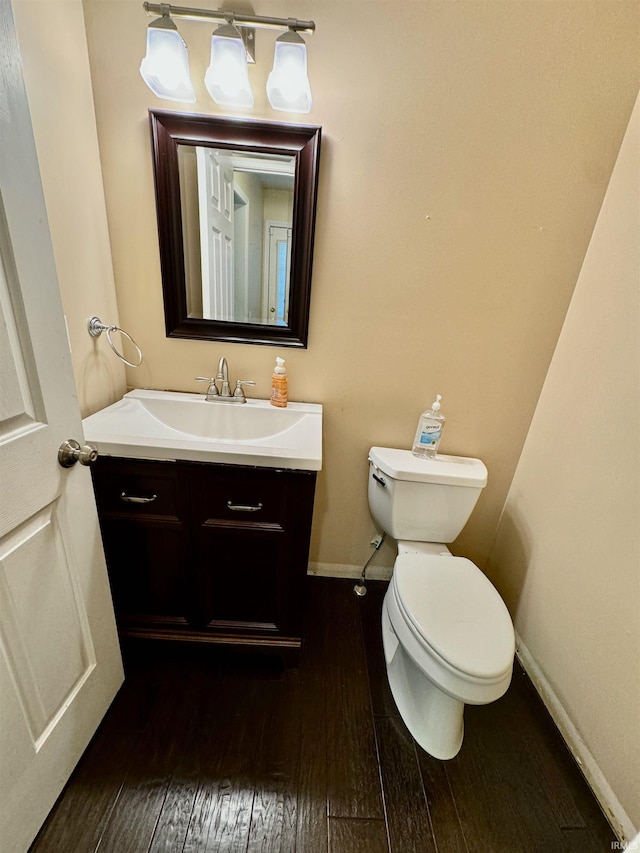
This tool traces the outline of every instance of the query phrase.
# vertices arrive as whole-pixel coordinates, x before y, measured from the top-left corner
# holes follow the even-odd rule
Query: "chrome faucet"
[[[255,382],[251,380],[237,380],[233,394],[231,391],[228,375],[228,365],[225,357],[221,357],[218,366],[216,377],[196,377],[196,381],[204,381],[209,383],[206,395],[206,401],[215,402],[246,403],[246,397],[243,388],[246,385],[255,385]],[[218,389],[217,381],[221,383],[220,389]]]
[[[221,357],[218,366],[216,380],[220,380],[223,383],[220,391],[220,396],[228,398],[232,396],[228,378],[228,365],[225,357]]]

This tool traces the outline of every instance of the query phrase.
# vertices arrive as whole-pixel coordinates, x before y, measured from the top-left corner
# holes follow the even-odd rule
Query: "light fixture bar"
[[[168,15],[172,17],[201,21],[223,21],[241,26],[246,25],[262,28],[288,29],[297,32],[304,32],[311,33],[315,31],[315,22],[300,20],[292,18],[279,18],[241,14],[228,10],[207,10],[189,7],[184,7],[167,4],[157,4],[144,2],[143,6],[147,14]]]

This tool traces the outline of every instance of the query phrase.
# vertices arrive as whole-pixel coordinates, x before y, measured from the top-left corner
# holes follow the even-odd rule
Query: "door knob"
[[[78,461],[83,465],[88,466],[93,464],[98,459],[98,450],[96,446],[88,443],[81,446],[76,440],[71,439],[63,442],[58,451],[58,461],[61,466],[65,468],[71,467]]]

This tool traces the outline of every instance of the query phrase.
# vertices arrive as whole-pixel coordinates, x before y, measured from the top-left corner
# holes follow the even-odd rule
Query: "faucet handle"
[[[207,397],[217,396],[219,393],[216,384],[216,377],[195,377],[196,381],[205,382],[209,383],[207,393]]]
[[[246,397],[243,388],[244,385],[248,385],[255,386],[255,381],[251,380],[237,380],[235,389],[233,395],[234,398],[240,398],[244,402],[246,402]]]

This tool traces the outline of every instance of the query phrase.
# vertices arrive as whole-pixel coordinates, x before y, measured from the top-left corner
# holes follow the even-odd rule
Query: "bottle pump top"
[[[274,369],[274,373],[282,375],[286,373],[286,368],[284,367],[285,361],[282,357],[276,357],[276,364]]]
[[[431,411],[438,412],[441,408],[440,399],[441,401],[441,395],[437,394],[439,395],[436,395],[436,399],[433,403],[431,407]]]

